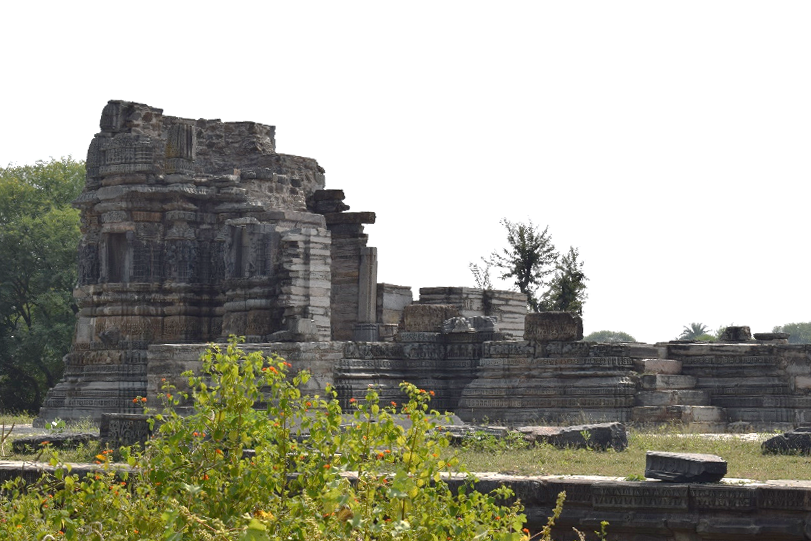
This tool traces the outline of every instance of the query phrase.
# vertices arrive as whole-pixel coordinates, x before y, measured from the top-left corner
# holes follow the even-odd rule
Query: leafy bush
[[[326,396],[303,397],[298,386],[309,378],[306,372],[287,378],[288,363],[278,357],[264,358],[260,352],[245,354],[233,338],[224,352],[213,344],[203,358],[202,375],[188,374],[191,397],[166,385],[163,390],[164,410],[155,416],[157,437],[148,442],[143,453],[123,447],[120,452],[129,469],[125,472],[112,462],[113,450],[97,454],[100,473],[80,479],[64,464],[32,486],[24,487],[19,481],[3,484],[0,506],[0,539],[165,540],[362,540],[529,539],[520,503],[509,504],[510,490],[504,487],[485,495],[472,490],[473,476],[466,473],[466,483],[454,493],[443,479],[460,469],[456,458],[441,454],[448,442],[437,425],[438,413],[429,409],[431,393],[404,382],[401,387],[408,397],[408,403],[381,405],[377,391],[371,386],[362,402],[353,401],[352,423],[342,427],[342,413],[333,390],[328,387]],[[181,418],[174,409],[184,397],[194,399],[194,414]],[[411,425],[404,427],[395,422],[395,412],[407,416]],[[45,449],[53,465],[60,466],[57,452]]]

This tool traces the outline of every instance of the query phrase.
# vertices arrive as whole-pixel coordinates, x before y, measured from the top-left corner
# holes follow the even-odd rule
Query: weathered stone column
[[[376,316],[377,286],[377,247],[362,247],[360,255],[360,261],[358,277],[358,322],[353,329],[353,341],[377,342],[379,337]]]

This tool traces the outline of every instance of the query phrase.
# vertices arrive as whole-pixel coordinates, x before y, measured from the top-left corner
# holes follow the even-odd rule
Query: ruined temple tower
[[[81,210],[78,284],[74,293],[79,307],[78,322],[63,381],[49,392],[39,422],[56,417],[97,419],[102,412],[141,411],[131,403],[134,396],[146,394],[147,346],[157,343],[200,343],[220,340],[234,333],[255,342],[348,340],[359,333],[363,339],[375,340],[376,249],[368,247],[362,224],[374,223],[374,212],[349,213],[342,190],[325,190],[324,171],[314,159],[276,153],[274,127],[251,122],[227,122],[166,117],[160,109],[132,102],[110,101],[103,109],[99,131],[88,147],[86,187],[74,205]]]

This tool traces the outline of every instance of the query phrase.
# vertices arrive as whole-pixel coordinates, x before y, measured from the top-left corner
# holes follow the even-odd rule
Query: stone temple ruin
[[[455,287],[422,288],[416,302],[409,287],[377,283],[377,250],[368,245],[364,225],[375,223],[374,212],[350,212],[341,190],[325,189],[324,170],[312,159],[276,153],[273,127],[254,123],[169,117],[155,107],[113,100],[103,108],[99,132],[89,144],[85,190],[77,200],[83,236],[79,248],[79,277],[75,295],[79,311],[74,340],[62,381],[50,391],[37,422],[90,417],[98,421],[103,413],[141,413],[132,398],[145,395],[154,406],[162,378],[182,385],[181,371],[195,367],[208,342],[224,341],[231,334],[247,337],[246,349],[280,353],[297,368],[312,371],[309,391],[318,392],[332,382],[345,406],[351,398],[363,398],[369,383],[379,387],[382,400],[400,400],[398,384],[405,380],[435,391],[434,408],[454,412],[465,420],[489,418],[511,424],[556,423],[588,421],[683,422],[706,431],[788,428],[811,422],[811,346],[786,344],[785,336],[750,334],[747,327],[731,328],[724,343],[599,344],[582,341],[582,322],[567,313],[526,314],[526,298],[514,292]]]

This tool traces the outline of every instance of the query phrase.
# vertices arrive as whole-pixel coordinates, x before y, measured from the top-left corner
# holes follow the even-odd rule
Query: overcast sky
[[[112,98],[146,103],[174,116],[275,124],[279,152],[316,158],[326,170],[327,187],[344,189],[353,211],[376,211],[377,223],[365,228],[379,255],[379,281],[413,287],[475,285],[467,266],[506,243],[500,218],[546,224],[559,251],[578,247],[589,279],[584,331],[622,330],[647,343],[672,339],[691,321],[711,326],[750,325],[753,332],[768,332],[776,325],[811,320],[811,288],[808,280],[811,108],[811,3],[798,1],[480,2],[238,2],[6,2],[0,7],[3,113],[0,128],[0,165],[71,155],[83,160],[105,103]]]

